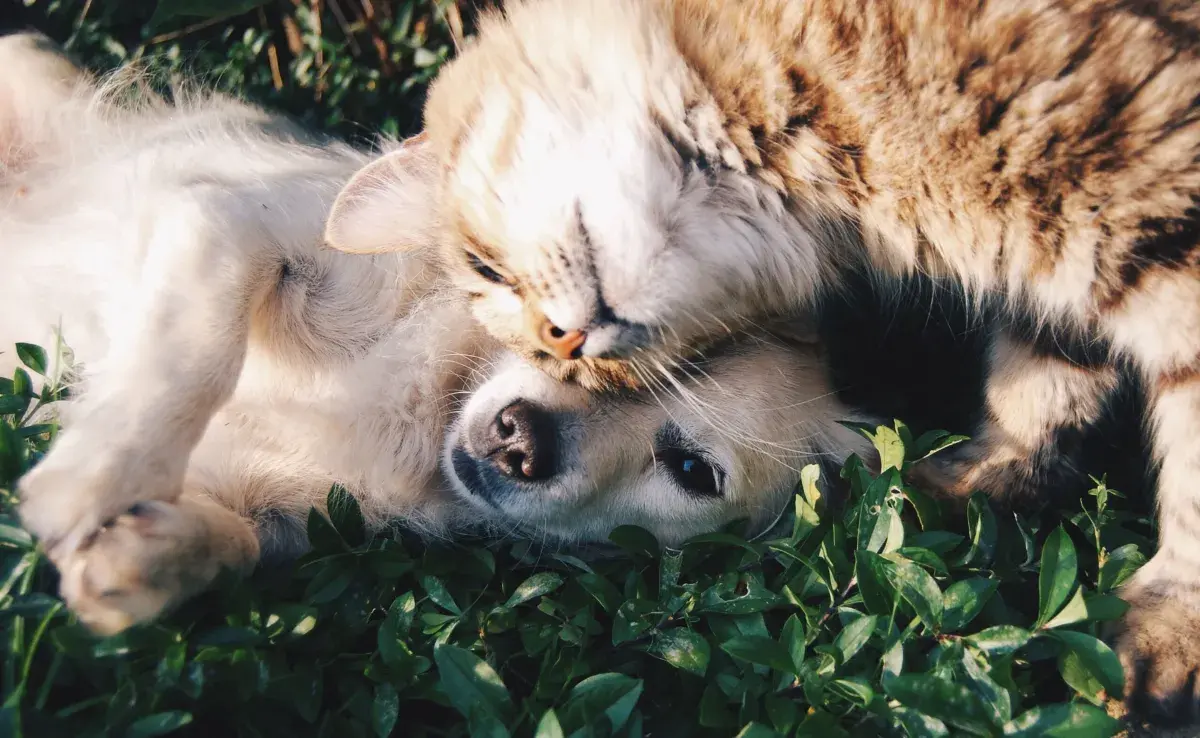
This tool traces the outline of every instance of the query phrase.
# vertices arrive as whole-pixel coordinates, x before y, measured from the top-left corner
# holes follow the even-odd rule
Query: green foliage
[[[288,569],[263,571],[247,582],[230,577],[165,621],[102,640],[88,635],[55,597],[53,574],[13,516],[15,479],[47,449],[55,427],[31,424],[37,408],[62,396],[52,381],[38,394],[20,369],[1,383],[0,462],[4,513],[0,521],[0,639],[4,640],[2,721],[8,735],[483,736],[708,735],[1105,736],[1118,730],[1102,706],[1123,684],[1120,663],[1096,634],[1099,624],[1124,612],[1110,589],[1141,561],[1136,520],[1108,505],[1115,492],[1099,482],[1089,503],[1060,523],[1005,513],[976,497],[964,516],[905,483],[905,474],[929,446],[909,438],[903,425],[864,430],[893,463],[876,476],[855,456],[841,470],[850,497],[838,507],[814,467],[806,469],[791,525],[772,537],[750,542],[729,531],[695,537],[677,550],[664,548],[645,530],[626,526],[611,536],[623,554],[589,561],[507,540],[426,546],[402,536],[367,537],[355,499],[336,486],[329,494],[328,516],[313,510],[308,521],[313,550]],[[45,372],[44,352],[26,345],[17,352],[30,372]]]
[[[109,0],[27,0],[26,20],[66,46],[84,63],[102,72],[128,62],[142,64],[158,82],[198,78],[210,86],[287,112],[311,126],[351,138],[371,140],[379,131],[393,135],[409,135],[419,129],[425,88],[454,48],[450,27],[463,24],[457,3],[450,0],[322,0],[318,2],[271,0]]]

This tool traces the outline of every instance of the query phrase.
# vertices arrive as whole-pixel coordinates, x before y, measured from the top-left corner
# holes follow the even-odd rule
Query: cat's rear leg
[[[1117,372],[1107,360],[1107,351],[1072,351],[1047,333],[1029,336],[1001,329],[990,347],[984,414],[971,440],[925,460],[913,468],[913,480],[933,489],[962,497],[978,490],[997,498],[1030,498],[1041,493],[1050,480],[1049,473],[1072,463],[1072,443],[1102,415],[1106,400],[1117,386]]]
[[[1117,635],[1116,646],[1126,670],[1127,694],[1133,706],[1155,717],[1193,721],[1200,716],[1200,281],[1195,274],[1161,268],[1142,275],[1136,290],[1130,290],[1106,314],[1106,325],[1117,347],[1131,353],[1145,376],[1151,399],[1150,415],[1155,459],[1160,464],[1157,494],[1159,549],[1120,594],[1132,605]]]

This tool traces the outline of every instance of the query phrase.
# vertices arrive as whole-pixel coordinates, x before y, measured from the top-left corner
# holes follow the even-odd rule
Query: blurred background
[[[100,72],[136,60],[167,79],[182,72],[222,89],[287,112],[316,128],[360,142],[377,132],[407,136],[420,128],[420,112],[427,85],[464,36],[471,34],[480,0],[147,0],[0,0],[0,33],[35,27],[69,49],[81,62]]]

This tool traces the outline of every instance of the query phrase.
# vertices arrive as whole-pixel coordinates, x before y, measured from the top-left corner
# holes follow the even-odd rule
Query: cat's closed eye
[[[470,268],[477,274],[484,279],[495,284],[506,285],[510,284],[509,280],[473,253],[467,251],[467,258]]]

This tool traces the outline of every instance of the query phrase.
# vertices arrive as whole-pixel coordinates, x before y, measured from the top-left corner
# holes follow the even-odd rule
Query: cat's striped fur
[[[551,371],[595,387],[644,383],[715,338],[767,315],[811,304],[849,262],[900,273],[920,270],[958,278],[975,294],[1001,293],[1013,308],[1031,311],[1048,331],[1071,330],[1105,342],[1132,360],[1147,380],[1160,477],[1161,549],[1126,594],[1134,605],[1119,643],[1133,685],[1174,715],[1196,711],[1195,677],[1200,658],[1200,221],[1200,3],[1178,0],[523,0],[483,19],[478,37],[438,78],[425,111],[429,144],[443,166],[440,219],[447,259],[489,330]],[[1001,384],[988,391],[993,424],[939,481],[953,491],[978,486],[1002,492],[1056,426],[1088,423],[1113,380],[1107,364],[1074,365],[1050,354],[1031,359],[1021,340],[998,344]],[[349,251],[388,248],[386,233],[372,240],[337,244]],[[376,198],[342,214],[359,217],[387,204],[385,186]]]

